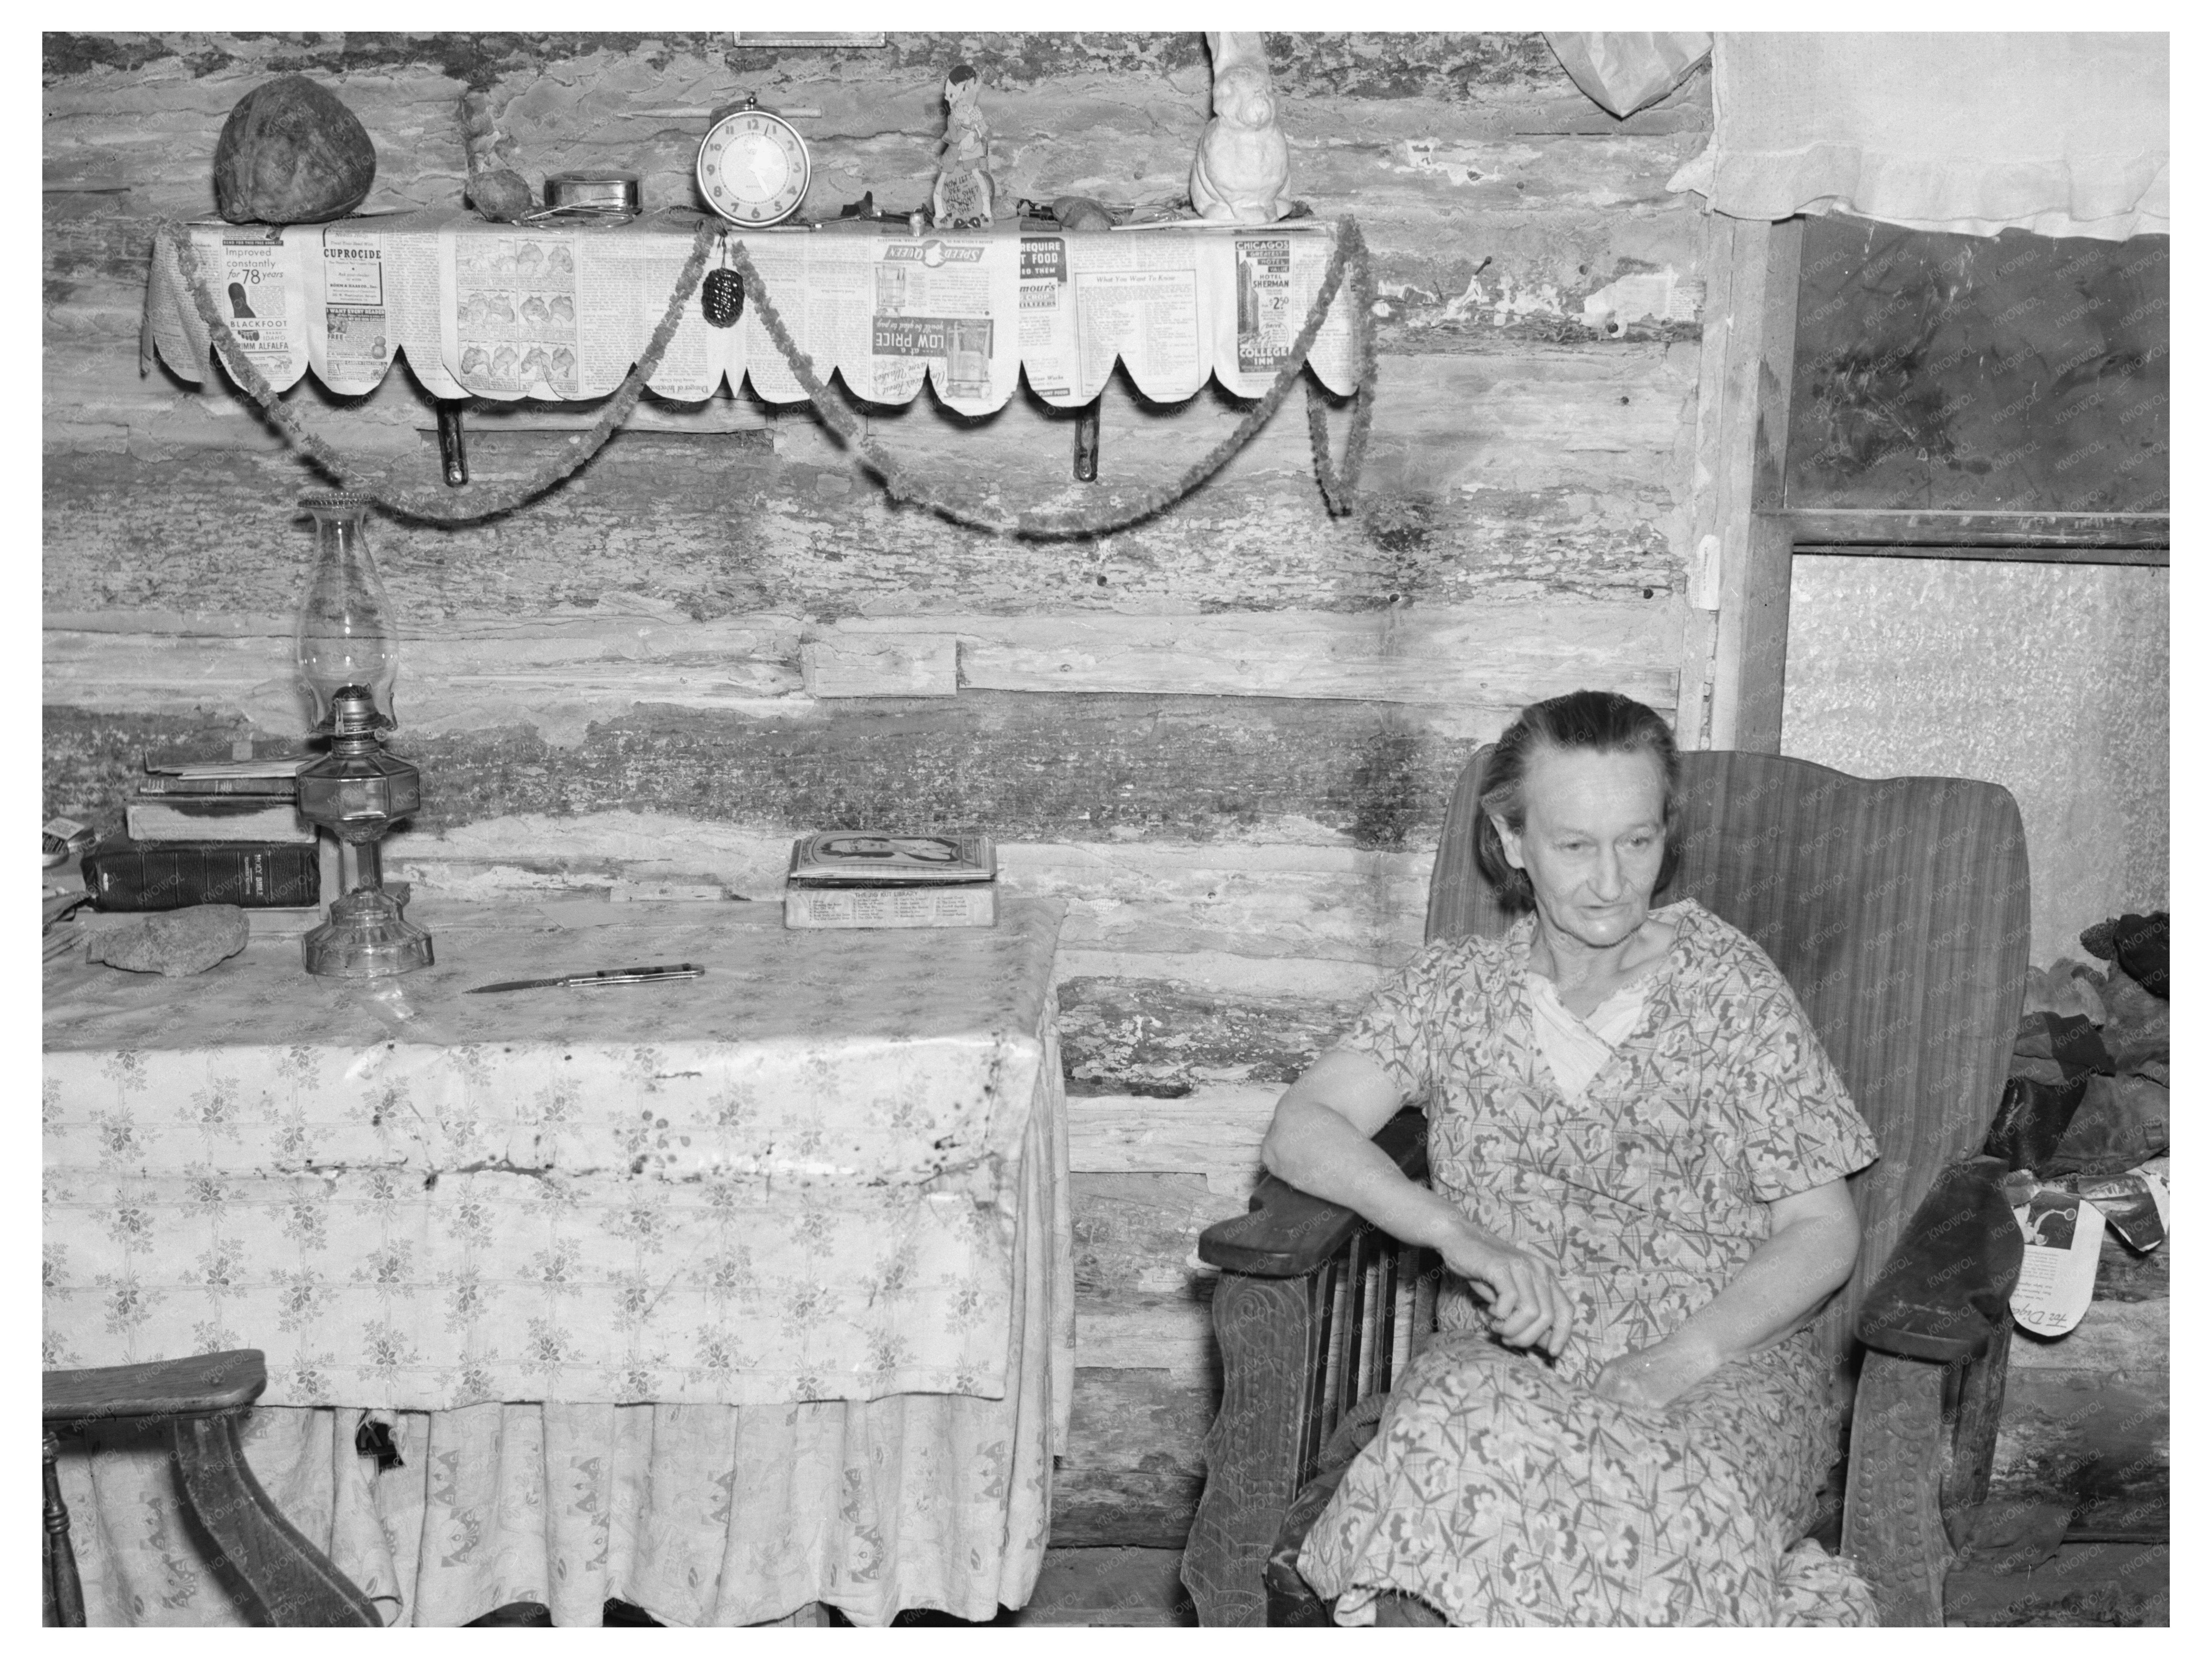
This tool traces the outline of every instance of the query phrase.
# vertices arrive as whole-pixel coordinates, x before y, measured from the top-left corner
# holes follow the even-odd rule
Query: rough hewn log
[[[397,744],[431,780],[417,823],[425,830],[531,812],[561,817],[607,811],[645,811],[789,830],[885,823],[985,825],[1006,842],[1091,839],[1121,833],[1157,839],[1238,838],[1271,818],[1302,817],[1361,846],[1395,848],[1433,823],[1469,746],[1500,731],[1512,711],[1457,711],[1245,698],[1072,696],[977,692],[945,700],[858,700],[822,705],[805,720],[747,720],[689,709],[647,709],[593,726],[574,747],[556,750],[532,731],[401,738]],[[46,711],[49,807],[112,823],[143,750],[191,746],[222,754],[235,726],[179,716],[101,715],[55,705]]]
[[[1318,1003],[1302,999],[1231,998],[1139,981],[1069,981],[1062,985],[1060,1030],[1070,1089],[1081,1093],[1184,1095],[1206,1082],[1287,1085],[1350,1021],[1357,1003]]]
[[[1198,1233],[1219,1217],[1223,1201],[1211,1194],[1202,1176],[1192,1173],[1095,1173],[1075,1167],[1076,1152],[1071,1133],[1071,1201],[1075,1284],[1079,1306],[1105,1306],[1128,1294],[1197,1297],[1196,1280],[1211,1275],[1194,1258]],[[1097,1353],[1081,1356],[1082,1364],[1112,1365],[1112,1356]]]
[[[811,697],[951,696],[966,690],[1298,697],[1508,708],[1599,682],[1658,707],[1674,702],[1680,605],[1665,598],[1632,605],[1565,601],[1480,606],[1397,606],[1375,612],[1281,611],[1129,617],[1091,612],[1008,618],[974,614],[854,618],[822,629],[782,616],[733,615],[705,624],[612,617],[416,633],[405,641],[410,729],[434,733],[483,730],[550,707],[572,725],[575,704],[609,720],[647,703],[804,718],[811,708],[783,706],[804,688]],[[47,629],[42,641],[47,702],[119,712],[237,708],[273,732],[305,732],[309,712],[297,686],[289,618],[229,618],[223,633]]]
[[[1052,1541],[1055,1546],[1151,1546],[1182,1547],[1205,1478],[1199,1447],[1212,1413],[1214,1389],[1203,1378],[1179,1377],[1161,1370],[1078,1364],[1067,1453],[1054,1469]]]
[[[1212,1084],[1196,1087],[1189,1096],[1168,1100],[1139,1095],[1072,1094],[1068,1100],[1070,1169],[1098,1172],[1191,1171],[1202,1176],[1207,1188],[1202,1226],[1233,1214],[1248,1200],[1261,1173],[1258,1151],[1282,1090],[1269,1085]]]
[[[1402,963],[1419,945],[1418,892],[1431,859],[1426,852],[1359,853],[1338,846],[1263,844],[1292,825],[1255,824],[1252,839],[1185,847],[1146,843],[1001,846],[1001,878],[1012,890],[1062,900],[1068,907],[1057,961],[1061,976],[1170,982],[1206,995],[1337,1002],[1365,995],[1385,969]],[[792,836],[750,835],[699,820],[611,812],[582,818],[490,819],[433,838],[404,829],[391,838],[386,869],[423,891],[479,901],[557,893],[616,899],[640,883],[668,883],[768,902],[779,901]]]
[[[826,212],[871,189],[880,204],[918,204],[929,187],[944,68],[965,58],[984,75],[1002,188],[1041,199],[1074,191],[1128,202],[1178,195],[1206,108],[1207,70],[1195,34],[1088,34],[899,35],[881,52],[737,52],[713,36],[327,36],[276,44],[234,37],[68,37],[47,52],[46,151],[49,205],[66,219],[138,220],[108,255],[88,254],[83,236],[50,234],[49,303],[64,303],[104,265],[135,276],[144,262],[131,241],[154,214],[206,212],[212,137],[231,101],[282,64],[331,81],[381,141],[374,210],[459,202],[462,158],[451,111],[463,85],[485,90],[526,173],[607,163],[642,171],[650,201],[690,201],[690,150],[708,112],[741,83],[801,121],[816,157],[809,212]],[[1537,35],[1278,35],[1270,52],[1296,146],[1293,189],[1325,215],[1351,207],[1370,221],[1385,294],[1385,334],[1444,339],[1497,331],[1595,338],[1581,302],[1623,276],[1674,267],[1692,276],[1697,216],[1663,186],[1711,125],[1704,76],[1626,123],[1608,118],[1574,88]],[[123,103],[164,141],[124,167],[100,139],[100,125]]]
[[[1211,1387],[1218,1385],[1220,1362],[1204,1304],[1181,1297],[1145,1297],[1078,1310],[1079,1327],[1091,1332],[1086,1356],[1095,1360],[1109,1355],[1121,1362],[1115,1369],[1157,1370],[1184,1384]]]
[[[124,82],[301,73],[401,79],[410,71],[433,73],[467,86],[529,85],[544,75],[573,84],[610,54],[634,54],[656,72],[683,73],[684,64],[718,66],[772,85],[801,76],[899,76],[921,85],[957,60],[975,64],[988,86],[1022,88],[1056,76],[1122,76],[1166,80],[1187,92],[1204,87],[1207,60],[1195,33],[1115,32],[892,33],[878,46],[815,43],[746,46],[720,32],[562,33],[519,31],[496,33],[50,33],[42,39],[42,76],[50,92],[81,77],[93,88]],[[1468,124],[1482,131],[1674,131],[1703,118],[1706,106],[1702,76],[1626,122],[1606,115],[1576,89],[1540,36],[1524,33],[1358,33],[1313,31],[1267,36],[1271,76],[1285,95],[1395,100],[1430,97],[1462,104]]]
[[[1671,459],[1693,367],[1686,352],[1639,345],[1587,349],[1523,346],[1510,355],[1386,359],[1360,512],[1334,521],[1321,509],[1302,422],[1277,418],[1219,474],[1171,513],[1099,541],[1042,544],[971,535],[917,509],[896,509],[805,410],[775,414],[774,447],[723,435],[620,434],[553,499],[496,524],[448,531],[380,521],[374,539],[392,599],[410,621],[562,612],[605,604],[704,619],[752,610],[830,618],[879,611],[1364,607],[1571,596],[1638,599],[1681,590],[1682,556],[1669,544]],[[270,435],[225,379],[202,392],[165,391],[158,419],[129,380],[130,404],[102,404],[124,368],[75,354],[49,353],[50,423],[106,422],[115,454],[50,454],[45,477],[45,605],[57,613],[122,609],[263,614],[289,609],[310,544],[289,504],[323,481]],[[879,442],[916,471],[995,488],[1011,505],[1113,501],[1170,477],[1240,412],[1211,390],[1175,409],[1144,410],[1117,392],[1105,428],[1109,462],[1097,486],[1069,483],[1064,429],[1025,402],[966,425],[922,402],[872,419]],[[321,396],[303,382],[307,424],[384,476],[418,487],[435,477],[434,447],[409,428],[410,455],[362,449],[362,416],[313,407]],[[471,474],[490,482],[528,470],[556,437],[478,447]],[[390,422],[411,422],[416,399],[403,379],[389,379],[376,395]],[[196,432],[226,453],[164,460],[167,447]]]
[[[2167,1375],[2170,1358],[2170,1304],[2165,1297],[2132,1301],[2093,1300],[2080,1323],[2062,1338],[2041,1339],[2015,1329],[2011,1363],[2015,1377],[2027,1370],[2100,1374],[2118,1382],[2138,1382]]]

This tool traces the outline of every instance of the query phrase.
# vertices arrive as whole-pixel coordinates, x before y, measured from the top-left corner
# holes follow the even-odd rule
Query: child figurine
[[[989,129],[980,110],[980,80],[974,68],[964,64],[953,68],[943,85],[948,110],[946,130],[939,151],[939,168],[932,198],[933,222],[939,228],[980,228],[991,225],[994,185],[988,168]]]
[[[1205,220],[1267,224],[1285,217],[1292,205],[1286,189],[1289,170],[1288,146],[1275,121],[1276,110],[1259,34],[1210,33],[1206,36],[1213,64],[1212,115],[1203,131],[1192,169],[1190,191],[1193,206]]]

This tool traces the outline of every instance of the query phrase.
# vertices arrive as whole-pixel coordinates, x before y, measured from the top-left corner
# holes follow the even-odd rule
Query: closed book
[[[313,842],[315,827],[300,814],[294,800],[240,795],[137,795],[126,804],[126,832],[134,842]]]
[[[914,928],[988,927],[996,924],[996,884],[989,883],[931,887],[872,887],[786,885],[785,924],[787,928]]]
[[[104,911],[161,911],[206,903],[225,903],[255,908],[309,906],[320,902],[318,848],[313,844],[172,843],[106,847],[85,855],[81,869],[95,908]]]
[[[295,799],[297,794],[297,777],[290,774],[280,776],[190,776],[163,773],[148,773],[139,777],[135,787],[135,797],[253,797],[266,799]]]
[[[167,775],[187,781],[248,780],[291,780],[317,757],[311,754],[295,753],[253,757],[208,758],[147,754],[142,757],[143,768],[146,774]]]

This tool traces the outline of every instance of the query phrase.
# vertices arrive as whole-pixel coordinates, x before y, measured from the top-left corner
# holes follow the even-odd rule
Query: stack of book
[[[99,848],[86,856],[82,868],[95,908],[103,910],[155,910],[216,902],[266,908],[314,906],[321,899],[321,859],[316,829],[296,811],[296,775],[314,757],[294,754],[248,759],[161,760],[149,757],[125,808],[127,842]]]
[[[787,927],[836,928],[900,928],[993,926],[996,920],[996,853],[990,837],[980,835],[925,835],[866,830],[824,832],[800,839],[794,845],[786,885],[785,923]]]

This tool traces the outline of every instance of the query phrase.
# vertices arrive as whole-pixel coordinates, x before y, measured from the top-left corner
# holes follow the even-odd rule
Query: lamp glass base
[[[380,890],[364,889],[344,895],[332,903],[330,918],[307,933],[302,941],[305,969],[312,975],[351,978],[372,978],[406,973],[434,963],[432,937],[427,931],[405,921],[397,901]]]

